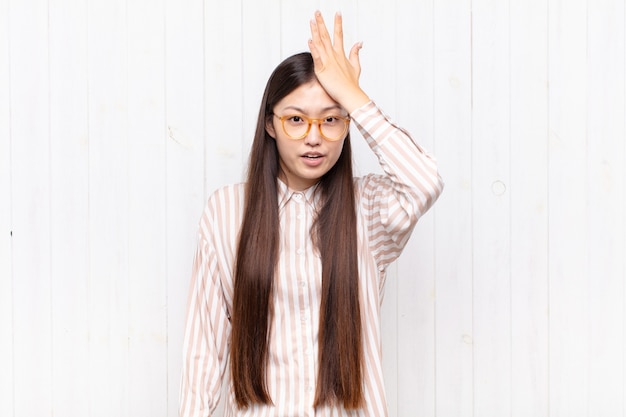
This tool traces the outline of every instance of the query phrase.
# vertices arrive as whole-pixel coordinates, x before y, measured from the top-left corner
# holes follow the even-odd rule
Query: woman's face
[[[323,138],[316,122],[313,122],[308,134],[303,139],[297,140],[289,138],[283,129],[280,117],[285,116],[303,116],[314,119],[322,119],[332,116],[347,117],[347,113],[329,96],[316,79],[306,83],[297,88],[277,103],[273,110],[275,115],[266,125],[266,129],[270,136],[276,140],[279,157],[280,168],[279,178],[285,182],[293,190],[303,190],[313,185],[335,165],[341,153],[347,132],[338,141],[329,141]]]

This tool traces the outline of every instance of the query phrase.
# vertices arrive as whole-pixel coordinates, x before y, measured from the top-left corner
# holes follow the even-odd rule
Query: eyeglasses
[[[320,119],[310,118],[303,115],[288,115],[280,116],[273,114],[282,121],[281,122],[284,133],[292,140],[298,140],[302,139],[308,135],[310,131],[312,123],[317,122],[321,136],[328,141],[337,141],[342,139],[347,131],[350,123],[350,118],[338,116],[328,116]]]

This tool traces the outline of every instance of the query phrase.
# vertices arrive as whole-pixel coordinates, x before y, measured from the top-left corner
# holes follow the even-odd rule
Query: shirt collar
[[[300,191],[293,190],[288,187],[279,177],[277,183],[278,200],[279,204],[279,209],[281,209],[293,198],[297,198],[296,195],[302,196],[307,204],[315,208],[319,199],[319,193],[315,191],[319,188],[317,183],[314,185],[304,190]]]

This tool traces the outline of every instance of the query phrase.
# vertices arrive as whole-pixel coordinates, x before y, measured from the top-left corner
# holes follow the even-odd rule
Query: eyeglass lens
[[[302,116],[290,116],[283,119],[283,126],[286,134],[292,138],[302,138],[308,134],[312,123],[317,123],[323,136],[331,140],[336,140],[341,139],[346,130],[347,126],[345,120],[337,117],[327,117],[323,119],[316,119],[310,120]]]

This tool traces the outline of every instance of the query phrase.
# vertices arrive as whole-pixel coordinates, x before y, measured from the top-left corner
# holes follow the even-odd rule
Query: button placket
[[[314,349],[311,345],[314,332],[312,328],[314,319],[311,315],[309,301],[310,267],[309,263],[315,258],[311,252],[311,238],[310,234],[311,210],[304,195],[299,193],[294,193],[292,197],[293,204],[292,209],[294,223],[297,228],[297,236],[292,253],[299,270],[298,279],[294,284],[293,290],[297,292],[299,323],[301,336],[299,349],[302,360],[300,364],[302,394],[308,397],[314,395],[315,387],[315,376],[314,365],[315,359],[313,355]]]

